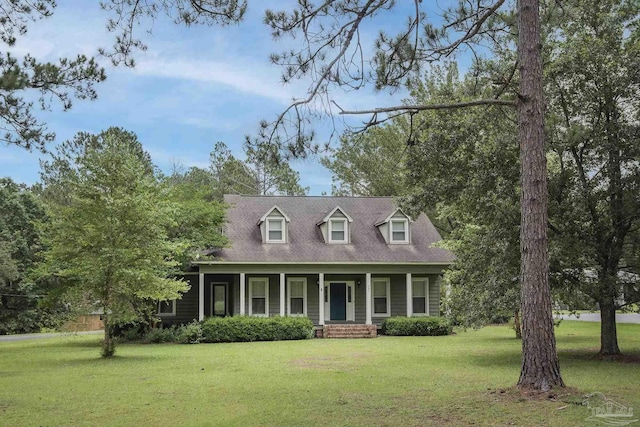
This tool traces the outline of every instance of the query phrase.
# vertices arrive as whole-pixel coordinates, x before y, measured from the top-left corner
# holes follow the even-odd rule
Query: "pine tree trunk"
[[[600,355],[607,356],[617,355],[621,354],[618,344],[617,335],[617,329],[615,315],[615,307],[613,299],[606,300],[600,300],[601,326],[601,342]]]
[[[518,116],[521,170],[521,256],[522,334],[522,366],[518,387],[544,391],[557,386],[563,386],[556,350],[549,284],[548,262],[547,213],[548,196],[546,163],[544,141],[544,104],[542,84],[542,68],[539,5],[539,0],[519,0],[519,39],[520,101],[518,107]]]

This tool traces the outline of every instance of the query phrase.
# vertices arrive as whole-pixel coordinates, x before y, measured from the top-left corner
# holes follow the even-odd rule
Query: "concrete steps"
[[[373,338],[377,337],[377,325],[355,324],[333,324],[331,325],[324,325],[322,332],[322,337],[327,338]]]

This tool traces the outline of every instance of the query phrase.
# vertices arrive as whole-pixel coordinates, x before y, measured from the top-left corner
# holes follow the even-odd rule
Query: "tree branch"
[[[353,115],[374,114],[394,112],[402,111],[409,112],[430,110],[453,109],[481,106],[489,106],[493,105],[500,106],[507,106],[516,107],[517,105],[516,101],[499,99],[481,99],[477,100],[454,103],[432,104],[407,105],[384,107],[366,110],[346,110],[342,108],[334,101],[331,102],[340,110],[339,115]]]

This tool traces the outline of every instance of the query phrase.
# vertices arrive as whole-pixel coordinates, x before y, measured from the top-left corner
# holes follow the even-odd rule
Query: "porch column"
[[[406,276],[406,308],[407,314],[406,312],[407,317],[411,317],[413,313],[412,300],[412,277],[411,273],[407,273]]]
[[[325,315],[324,310],[325,306],[324,304],[325,298],[324,277],[324,273],[319,273],[318,286],[319,284],[319,325],[325,325]]]
[[[240,314],[241,316],[245,315],[245,304],[246,306],[245,299],[245,273],[240,273],[240,284],[239,282],[240,288]]]
[[[285,273],[280,273],[280,316],[283,317],[285,316]]]
[[[372,290],[371,273],[366,273],[366,324],[371,326],[372,322],[372,305],[371,307],[372,301]]]
[[[198,316],[200,322],[204,319],[204,302],[205,298],[204,293],[204,273],[199,273],[199,302],[198,300],[199,307]]]

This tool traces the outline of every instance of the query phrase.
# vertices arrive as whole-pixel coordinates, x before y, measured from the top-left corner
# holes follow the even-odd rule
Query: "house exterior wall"
[[[182,298],[176,301],[176,312],[175,316],[160,316],[161,322],[164,325],[187,323],[198,319],[198,306],[199,302],[198,297],[199,286],[197,274],[188,274],[183,277],[183,280],[187,281],[190,285],[190,289],[182,295]]]

